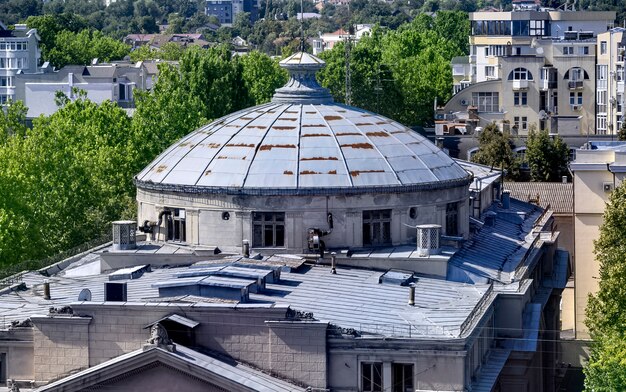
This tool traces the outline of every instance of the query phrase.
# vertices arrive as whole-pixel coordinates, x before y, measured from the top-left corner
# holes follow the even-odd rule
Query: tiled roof
[[[511,190],[511,197],[527,202],[533,202],[538,199],[538,205],[545,209],[549,205],[552,210],[558,214],[573,214],[573,183],[549,182],[505,182],[504,189]]]

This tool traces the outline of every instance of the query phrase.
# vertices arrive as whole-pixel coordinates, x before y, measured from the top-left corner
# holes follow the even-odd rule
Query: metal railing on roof
[[[29,271],[38,270],[77,255],[95,247],[106,243],[112,241],[112,233],[110,232],[104,235],[57,254],[38,260],[29,260],[6,266],[0,267],[0,289],[2,289],[22,282],[23,275]]]

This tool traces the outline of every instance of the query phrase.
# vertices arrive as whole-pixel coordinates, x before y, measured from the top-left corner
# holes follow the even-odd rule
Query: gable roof
[[[505,182],[505,189],[511,190],[511,197],[528,202],[532,200],[538,200],[537,204],[545,209],[549,204],[552,210],[558,214],[567,214],[571,215],[573,212],[573,185],[571,182],[567,183],[557,182]]]
[[[128,353],[117,357],[39,388],[35,391],[79,391],[127,377],[132,377],[150,365],[160,364],[178,371],[182,377],[193,377],[220,389],[231,391],[269,392],[281,392],[304,391],[305,389],[275,378],[234,361],[227,362],[212,356],[206,355],[180,345],[176,345],[176,350],[172,352],[156,346],[151,346]]]

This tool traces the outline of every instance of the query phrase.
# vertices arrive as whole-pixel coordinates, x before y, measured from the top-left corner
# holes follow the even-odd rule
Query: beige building
[[[598,274],[599,266],[593,253],[594,242],[599,236],[599,229],[602,224],[605,205],[609,198],[611,191],[623,181],[626,173],[626,144],[622,142],[589,142],[586,148],[577,150],[576,160],[570,164],[573,175],[574,191],[574,229],[575,237],[574,241],[575,251],[574,265],[575,285],[575,333],[577,339],[588,339],[589,335],[585,323],[585,309],[587,304],[588,294],[597,292],[598,286]]]
[[[586,12],[555,10],[540,8],[531,10],[524,8],[506,12],[479,12],[471,13],[472,32],[470,38],[470,86],[460,84],[454,87],[455,94],[439,113],[436,129],[438,134],[452,133],[449,123],[466,123],[465,133],[469,133],[494,121],[504,130],[508,130],[515,135],[526,135],[533,124],[539,129],[546,129],[555,134],[568,135],[595,133],[595,68],[596,36],[611,27],[615,16],[615,12]]]
[[[598,35],[597,40],[597,63],[596,78],[597,100],[596,104],[597,118],[596,130],[598,134],[617,134],[622,125],[624,110],[624,53],[626,46],[626,36],[624,33],[626,29],[619,27]]]

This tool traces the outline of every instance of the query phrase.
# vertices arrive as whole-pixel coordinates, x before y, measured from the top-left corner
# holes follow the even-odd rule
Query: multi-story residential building
[[[250,13],[250,18],[251,22],[255,22],[258,19],[259,5],[257,0],[206,0],[205,7],[205,14],[209,16],[216,16],[221,24],[229,25],[233,23],[237,14],[244,12]]]
[[[159,71],[155,62],[141,62],[137,63],[121,62],[108,64],[97,64],[86,66],[70,65],[56,71],[49,66],[42,68],[42,72],[35,74],[19,74],[14,77],[15,83],[15,99],[23,101],[28,108],[27,118],[34,118],[40,115],[50,115],[58,110],[55,100],[56,92],[61,92],[70,98],[74,98],[76,89],[84,91],[87,98],[97,103],[109,100],[115,102],[126,110],[134,108],[133,89],[147,90],[151,89]]]
[[[624,76],[624,60],[626,44],[626,29],[618,27],[598,35],[597,42],[596,99],[596,110],[597,114],[596,121],[596,130],[598,134],[616,134],[622,126],[624,111]]]
[[[622,183],[626,177],[626,142],[592,141],[577,151],[575,161],[570,164],[573,175],[574,193],[574,236],[575,256],[574,260],[575,282],[575,331],[577,339],[588,339],[589,335],[585,323],[585,312],[589,294],[597,291],[599,266],[594,253],[594,242],[599,236],[599,229],[603,222],[603,215],[606,204],[613,189]]]
[[[493,122],[515,134],[526,135],[533,124],[539,129],[547,129],[552,133],[566,135],[594,133],[596,125],[595,114],[595,65],[596,37],[612,26],[616,12],[584,12],[538,8],[530,8],[526,5],[509,12],[475,12],[470,14],[471,26],[469,66],[469,84],[465,77],[455,82],[455,94],[440,113],[438,125],[439,134],[443,134],[448,122],[458,123],[458,118],[463,118],[469,131]],[[458,59],[452,66],[457,67]]]
[[[366,24],[356,24],[353,28],[353,32],[342,29],[330,33],[320,34],[319,38],[313,39],[312,42],[313,54],[316,55],[326,50],[330,50],[339,42],[343,42],[350,39],[354,43],[358,43],[362,37],[371,33],[372,25]]]
[[[15,25],[15,30],[10,30],[0,22],[0,105],[6,103],[10,100],[15,100],[15,75],[19,74],[31,74],[37,72],[40,59],[40,51],[38,45],[40,39],[37,33],[36,29],[27,29],[26,25],[21,24]]]

